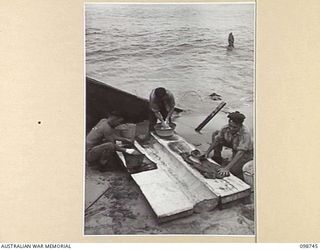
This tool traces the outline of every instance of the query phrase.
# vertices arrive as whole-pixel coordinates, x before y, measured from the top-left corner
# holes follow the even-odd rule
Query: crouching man
[[[250,132],[243,124],[245,117],[244,115],[237,111],[228,115],[229,120],[227,125],[223,127],[220,131],[213,133],[212,138],[212,142],[206,153],[206,156],[209,157],[210,152],[214,149],[214,154],[212,158],[217,163],[221,164],[223,160],[221,154],[223,147],[224,146],[232,149],[233,153],[232,160],[225,166],[217,171],[223,176],[227,176],[230,172],[239,178],[243,179],[242,170],[243,165],[249,161],[253,159],[253,144]]]
[[[116,112],[112,112],[107,119],[103,119],[99,121],[97,125],[93,127],[86,137],[86,159],[90,166],[91,165],[100,164],[100,171],[105,171],[113,164],[114,156],[115,151],[119,151],[125,153],[136,155],[140,153],[133,149],[126,149],[119,146],[115,143],[117,140],[132,144],[132,141],[126,138],[121,137],[116,134],[115,128],[122,123],[124,119]]]
[[[150,107],[149,122],[149,131],[154,131],[154,127],[156,124],[158,119],[164,127],[169,124],[171,123],[171,118],[174,111],[175,105],[175,100],[173,94],[169,90],[162,87],[160,87],[153,90],[152,91],[150,95],[149,102]]]

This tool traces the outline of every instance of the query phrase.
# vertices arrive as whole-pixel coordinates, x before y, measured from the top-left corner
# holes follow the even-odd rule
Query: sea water
[[[206,139],[213,130],[218,128],[227,122],[226,113],[237,110],[242,112],[247,116],[245,124],[253,131],[254,89],[254,46],[255,40],[254,19],[255,4],[87,4],[85,10],[85,31],[86,75],[110,85],[148,99],[151,89],[161,86],[170,89],[175,97],[177,105],[185,111],[178,120],[183,125],[176,128],[183,127],[195,128],[222,100],[227,103],[223,110],[203,129]],[[235,42],[235,50],[227,50],[229,32],[234,34]],[[220,95],[221,100],[214,100],[209,96],[213,93]],[[191,134],[183,129],[182,133]]]

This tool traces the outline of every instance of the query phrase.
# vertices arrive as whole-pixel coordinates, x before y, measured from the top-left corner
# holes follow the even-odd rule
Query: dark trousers
[[[154,126],[156,125],[157,121],[157,117],[156,117],[154,112],[151,109],[149,112],[149,131],[154,131]],[[166,120],[166,118],[168,114],[168,112],[164,106],[161,106],[160,108],[160,112],[164,120],[165,118]],[[169,121],[171,124],[171,118],[170,116]]]

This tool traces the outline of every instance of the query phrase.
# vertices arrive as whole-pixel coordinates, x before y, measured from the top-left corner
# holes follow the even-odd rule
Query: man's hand
[[[218,169],[218,173],[222,176],[229,176],[230,175],[230,171],[229,168],[225,167]]]
[[[138,150],[132,149],[127,149],[124,151],[128,154],[133,155],[140,155],[140,152],[136,151]]]
[[[167,122],[166,121],[162,121],[161,124],[162,128],[166,129],[170,128]]]

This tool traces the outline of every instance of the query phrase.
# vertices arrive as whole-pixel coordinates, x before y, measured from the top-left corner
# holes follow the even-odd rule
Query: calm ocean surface
[[[172,91],[176,98],[177,105],[191,114],[208,114],[220,101],[213,101],[209,95],[214,92],[220,95],[227,104],[223,111],[231,111],[238,110],[244,112],[248,118],[246,124],[252,128],[252,120],[254,93],[254,4],[248,4],[142,4],[92,4],[86,6],[86,26],[85,30],[86,50],[86,75],[102,81],[113,86],[130,92],[142,97],[148,98],[150,91],[154,88],[160,86],[166,87]],[[235,38],[235,48],[232,52],[226,50],[228,35],[232,31]]]

